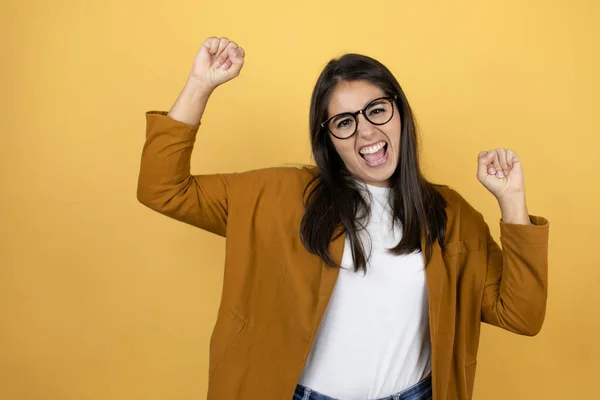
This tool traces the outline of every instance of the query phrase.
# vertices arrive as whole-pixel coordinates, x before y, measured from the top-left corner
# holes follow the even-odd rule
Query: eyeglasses
[[[373,100],[362,109],[353,113],[342,113],[334,116],[321,123],[322,128],[327,127],[328,131],[334,136],[339,139],[347,139],[353,136],[356,132],[358,124],[357,115],[362,114],[368,122],[377,126],[386,124],[391,120],[394,114],[394,101],[397,100],[397,95],[392,97],[383,97]]]

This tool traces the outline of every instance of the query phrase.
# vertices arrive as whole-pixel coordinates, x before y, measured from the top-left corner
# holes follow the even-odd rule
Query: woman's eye
[[[373,109],[370,113],[370,115],[376,115],[381,113],[385,111],[385,110],[381,108],[376,108],[378,109]]]
[[[343,128],[349,126],[351,123],[352,122],[348,119],[346,119],[339,122],[338,121],[337,128]]]

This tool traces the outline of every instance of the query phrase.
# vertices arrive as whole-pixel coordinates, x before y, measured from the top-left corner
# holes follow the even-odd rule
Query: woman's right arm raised
[[[243,49],[227,39],[211,37],[207,39],[202,45],[196,56],[186,84],[169,112],[148,112],[146,140],[142,154],[137,195],[140,202],[154,210],[171,217],[221,235],[225,236],[227,217],[227,185],[222,175],[201,175],[191,176],[190,171],[190,159],[200,122],[210,95],[220,85],[238,76],[243,66],[245,54]]]

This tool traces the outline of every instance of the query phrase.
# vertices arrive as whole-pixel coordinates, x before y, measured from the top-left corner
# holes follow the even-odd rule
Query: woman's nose
[[[374,125],[369,122],[362,113],[358,115],[357,116],[357,133],[358,135],[366,138],[370,138],[372,135],[374,131]]]

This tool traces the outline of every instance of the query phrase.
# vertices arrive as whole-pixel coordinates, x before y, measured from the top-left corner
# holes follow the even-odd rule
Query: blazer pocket
[[[470,399],[471,399],[473,394],[474,384],[475,374],[476,372],[477,362],[469,364],[465,368],[465,376],[466,392],[469,400]]]
[[[445,244],[445,252],[443,257],[446,258],[454,256],[454,255],[467,253],[481,249],[481,240],[478,238],[474,238],[472,239],[462,240],[450,242]]]
[[[445,246],[445,251],[443,255],[443,258],[448,258],[461,253],[463,248],[463,242],[461,241],[453,241],[455,242],[446,243]]]
[[[209,377],[217,369],[243,330],[246,324],[246,322],[230,310],[225,309],[225,310],[219,313],[210,341],[209,360]]]

